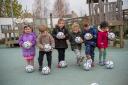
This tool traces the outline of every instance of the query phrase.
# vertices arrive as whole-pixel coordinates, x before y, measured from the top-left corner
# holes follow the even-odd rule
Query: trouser
[[[38,59],[39,67],[42,67],[43,63],[44,55],[46,54],[48,65],[51,69],[52,57],[52,51],[48,52],[43,51],[39,51],[39,55]]]
[[[94,62],[94,54],[95,46],[90,45],[86,45],[85,51],[86,55],[90,55],[93,62]]]
[[[81,51],[78,49],[74,49],[74,52],[76,56],[76,58],[80,58],[81,56]]]
[[[58,51],[58,64],[60,61],[64,61],[65,59],[65,48],[61,48],[57,49]]]

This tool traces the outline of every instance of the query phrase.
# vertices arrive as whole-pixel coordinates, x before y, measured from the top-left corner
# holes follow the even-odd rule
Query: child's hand
[[[63,39],[67,36],[63,35],[62,39]]]
[[[83,43],[83,39],[81,37],[80,42]]]
[[[32,46],[32,42],[31,41],[27,41],[31,44],[29,45]]]

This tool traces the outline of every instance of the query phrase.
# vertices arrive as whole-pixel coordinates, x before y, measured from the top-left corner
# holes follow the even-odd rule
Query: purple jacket
[[[26,34],[27,33],[22,34],[19,38],[19,44],[22,48],[23,55],[24,57],[35,56],[35,51],[36,39],[36,35],[33,31],[32,33]],[[23,48],[22,45],[25,41],[26,43],[26,41],[30,41],[32,43],[32,47],[28,49]]]

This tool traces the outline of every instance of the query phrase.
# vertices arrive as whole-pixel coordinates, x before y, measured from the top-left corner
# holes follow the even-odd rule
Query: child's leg
[[[62,49],[58,49],[58,55],[59,53],[58,57],[59,61],[58,59],[59,63],[60,61],[65,60],[65,49],[61,48]]]
[[[81,57],[81,53],[80,50],[76,49],[74,49],[74,52],[76,56],[76,58],[80,58]]]
[[[31,65],[30,62],[30,60],[29,59],[25,59],[26,61],[26,65]]]
[[[51,68],[52,58],[52,52],[51,51],[46,53],[47,57],[48,67]]]
[[[41,67],[42,69],[43,59],[45,52],[41,51],[39,51],[39,55],[38,59],[39,67]]]
[[[91,59],[91,54],[90,56],[91,52],[91,47],[92,46],[88,45],[87,44],[85,52],[86,54],[87,59]]]
[[[30,63],[33,67],[34,65],[34,59],[33,57],[30,61]]]
[[[80,50],[76,49],[74,49],[74,52],[76,56],[77,60],[77,64],[80,64],[80,59],[81,61],[80,57],[81,59],[81,54]]]
[[[106,58],[106,49],[104,49],[103,56],[103,61],[105,64]]]
[[[102,62],[103,50],[103,48],[99,48],[99,62]]]
[[[94,57],[95,53],[94,54],[95,47],[93,46],[91,46],[91,52],[90,53],[92,61],[92,67],[96,66],[95,65],[94,61]]]
[[[94,51],[95,47],[93,46],[91,46],[90,53],[92,61],[93,63],[94,61]]]

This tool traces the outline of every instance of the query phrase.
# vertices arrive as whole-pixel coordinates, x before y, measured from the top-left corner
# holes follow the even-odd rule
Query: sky
[[[86,0],[65,0],[68,1],[69,5],[70,11],[74,10],[78,15],[79,16],[86,13],[88,16],[89,12],[88,9],[88,5],[86,4]],[[21,3],[23,7],[23,9],[26,9],[27,6],[27,10],[31,12],[32,12],[32,6],[34,2],[34,0],[18,0],[20,4]],[[127,3],[128,5],[128,0],[123,0],[124,4],[123,2],[123,9],[127,9],[126,8],[128,9],[128,7]],[[50,10],[52,10],[52,7],[55,0],[49,0],[49,4],[50,8],[49,6]],[[111,1],[117,1],[115,0],[108,0]]]

